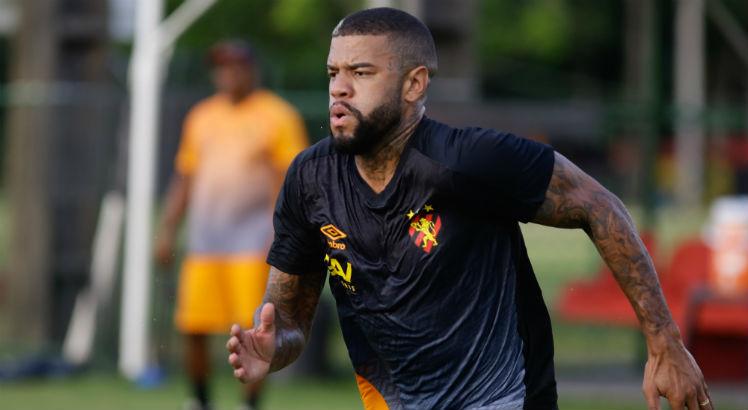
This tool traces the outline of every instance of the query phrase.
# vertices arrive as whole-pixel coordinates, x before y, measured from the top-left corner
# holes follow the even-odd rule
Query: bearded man
[[[271,269],[263,307],[258,311],[255,329],[243,330],[235,325],[227,345],[236,378],[251,383],[291,363],[303,349],[326,275],[336,300],[340,322],[365,409],[557,409],[557,399],[550,320],[525,248],[518,222],[586,230],[637,312],[647,343],[648,360],[644,376],[644,392],[650,408],[658,408],[659,396],[665,395],[674,409],[712,408],[700,369],[686,349],[662,295],[655,270],[625,207],[614,195],[550,147],[506,133],[477,128],[456,129],[425,117],[426,90],[438,64],[431,32],[414,17],[395,9],[379,8],[357,12],[343,19],[333,31],[327,66],[329,77],[330,137],[301,153],[290,167],[274,213],[275,238],[267,259]]]

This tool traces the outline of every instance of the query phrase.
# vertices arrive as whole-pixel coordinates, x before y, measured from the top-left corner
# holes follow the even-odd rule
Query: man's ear
[[[412,103],[421,99],[425,96],[428,86],[430,80],[428,70],[425,66],[419,66],[409,71],[405,76],[403,84],[403,97],[407,102]]]

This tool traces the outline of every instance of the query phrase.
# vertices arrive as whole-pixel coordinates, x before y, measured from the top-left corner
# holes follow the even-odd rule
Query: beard
[[[401,109],[402,103],[397,92],[392,92],[392,98],[373,110],[368,117],[346,102],[340,102],[338,103],[346,107],[357,120],[358,123],[354,129],[352,135],[340,134],[336,136],[331,126],[330,131],[333,142],[333,147],[339,152],[344,154],[359,155],[364,155],[372,153],[382,141],[398,127],[401,121],[402,115]]]

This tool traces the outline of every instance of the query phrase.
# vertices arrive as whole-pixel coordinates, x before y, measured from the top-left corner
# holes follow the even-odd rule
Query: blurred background
[[[714,401],[723,409],[748,409],[748,203],[748,83],[748,4],[743,0],[357,0],[0,0],[0,367],[0,407],[11,409],[178,409],[187,393],[182,378],[181,341],[172,324],[177,273],[151,269],[149,233],[171,171],[185,113],[195,102],[213,93],[205,53],[217,40],[240,37],[253,43],[262,59],[264,84],[290,101],[302,112],[312,143],[327,136],[327,81],[325,66],[331,30],[343,16],[362,7],[391,6],[409,11],[427,23],[437,43],[441,69],[430,91],[427,115],[455,126],[476,125],[509,131],[549,143],[621,197],[630,209],[655,260],[667,299],[686,341],[708,377]],[[631,310],[584,233],[523,225],[530,255],[554,321],[560,404],[565,409],[644,409],[640,388],[645,349]],[[295,366],[272,377],[262,406],[268,409],[361,409],[350,363],[338,330],[331,295],[325,290],[309,350]],[[222,349],[225,339],[214,340],[217,408],[234,408],[239,397]]]

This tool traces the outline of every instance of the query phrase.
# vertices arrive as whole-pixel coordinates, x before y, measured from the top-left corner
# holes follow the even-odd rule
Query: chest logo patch
[[[434,212],[434,208],[427,204],[422,209],[415,212],[411,210],[406,216],[410,219],[409,230],[409,234],[415,244],[426,253],[430,253],[433,248],[438,245],[438,237],[442,224],[440,216]]]
[[[342,250],[346,250],[346,245],[342,243],[336,242],[336,241],[347,237],[347,235],[338,228],[331,224],[328,224],[321,227],[320,230],[328,239],[327,243],[330,248]]]
[[[339,229],[332,224],[327,224],[320,228],[321,232],[330,239],[334,241],[347,237],[347,235]]]

